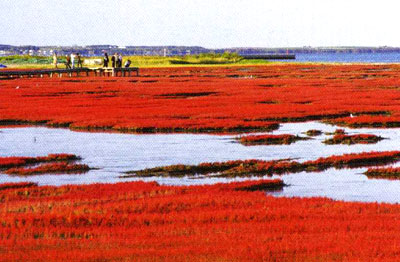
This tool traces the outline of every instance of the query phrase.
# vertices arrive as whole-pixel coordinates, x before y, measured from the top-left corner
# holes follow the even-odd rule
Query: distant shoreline
[[[84,56],[100,56],[105,52],[112,54],[116,52],[131,56],[135,55],[146,56],[171,56],[194,55],[209,53],[222,54],[226,52],[231,53],[236,53],[240,55],[256,55],[279,54],[312,54],[329,53],[333,54],[337,53],[341,54],[345,53],[352,54],[387,53],[400,52],[400,47],[390,47],[386,46],[378,47],[307,47],[277,47],[271,48],[249,47],[217,48],[206,48],[199,46],[128,46],[106,45],[69,46],[45,46],[25,45],[17,46],[0,44],[0,56],[19,55],[51,56],[55,51],[57,54],[64,55],[73,52],[78,52]]]

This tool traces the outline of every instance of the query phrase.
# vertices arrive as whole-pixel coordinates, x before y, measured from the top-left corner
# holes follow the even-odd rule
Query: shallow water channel
[[[176,164],[198,164],[202,162],[211,162],[244,159],[257,159],[270,160],[288,158],[292,158],[300,162],[334,155],[361,152],[399,150],[400,141],[400,129],[345,129],[348,134],[366,133],[378,135],[387,138],[375,144],[369,145],[326,145],[321,142],[329,135],[323,135],[289,145],[265,146],[244,146],[234,141],[235,135],[177,134],[128,134],[76,132],[66,129],[59,129],[40,127],[28,127],[26,128],[0,128],[0,156],[44,156],[50,153],[67,153],[79,155],[83,158],[81,162],[87,164],[95,169],[85,174],[61,175],[42,175],[25,177],[0,175],[0,183],[28,181],[37,182],[41,185],[53,185],[99,183],[111,183],[138,180],[156,181],[162,184],[187,185],[194,184],[205,184],[229,181],[223,178],[141,178],[118,178],[124,171]],[[311,174],[305,172],[280,176],[287,185],[282,191],[271,193],[277,196],[298,196],[303,197],[320,196],[349,201],[386,202],[395,203],[400,202],[400,181],[388,180],[369,179],[361,173],[367,168],[331,170]],[[295,134],[305,137],[303,133],[310,129],[316,129],[326,132],[333,132],[337,127],[316,122],[282,124],[279,130],[273,132],[273,134]],[[242,179],[228,179],[237,181]]]

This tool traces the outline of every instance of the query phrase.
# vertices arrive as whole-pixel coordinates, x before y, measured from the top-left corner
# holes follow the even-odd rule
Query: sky
[[[201,46],[209,48],[250,47],[355,46],[389,46],[400,47],[399,12],[400,2],[393,0],[334,0],[164,0],[0,0],[0,44],[21,45],[82,45],[109,44],[121,46],[132,45],[164,45]]]

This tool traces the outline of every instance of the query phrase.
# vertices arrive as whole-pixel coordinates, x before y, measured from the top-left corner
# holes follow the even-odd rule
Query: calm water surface
[[[386,53],[325,53],[303,54],[296,54],[296,60],[281,60],[288,62],[332,62],[337,63],[335,62],[342,63],[400,63],[400,52],[390,52]]]
[[[364,133],[376,134],[388,138],[374,145],[326,145],[322,142],[328,135],[318,136],[311,140],[301,141],[291,145],[267,146],[244,146],[234,141],[235,135],[173,134],[159,134],[139,135],[127,134],[74,132],[67,129],[55,129],[40,127],[28,128],[6,128],[0,129],[0,156],[42,156],[51,153],[69,153],[78,155],[83,158],[81,162],[98,169],[79,175],[45,175],[26,177],[9,176],[5,174],[0,174],[0,183],[28,181],[37,182],[41,185],[53,185],[99,183],[111,183],[137,180],[156,181],[162,184],[187,185],[194,184],[207,184],[211,183],[243,180],[237,179],[209,178],[205,179],[181,178],[172,178],[122,179],[117,177],[126,171],[175,164],[198,164],[202,162],[210,162],[243,159],[258,159],[269,160],[287,158],[293,158],[299,161],[311,160],[332,155],[338,155],[348,153],[376,151],[398,150],[400,143],[400,129],[345,129],[349,134]],[[303,197],[320,196],[349,201],[388,202],[395,203],[400,202],[400,181],[378,180],[369,179],[362,174],[366,168],[339,170],[332,169],[317,173],[300,173],[280,176],[288,186],[281,191],[272,193],[277,196],[298,196]],[[283,124],[279,130],[272,132],[276,134],[289,133],[306,136],[302,133],[310,129],[317,129],[327,132],[333,132],[337,127],[316,122]]]

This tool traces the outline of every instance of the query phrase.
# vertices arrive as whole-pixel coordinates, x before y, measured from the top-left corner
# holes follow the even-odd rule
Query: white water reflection
[[[319,173],[308,173],[304,172],[296,174],[282,176],[283,180],[290,186],[285,187],[282,191],[273,193],[276,196],[286,196],[290,197],[294,196],[309,197],[327,197],[338,200],[370,202],[377,202],[400,203],[400,181],[377,179],[369,179],[361,173],[367,169],[353,169],[339,170],[331,169],[327,171]]]
[[[98,169],[81,175],[45,175],[26,177],[17,177],[0,174],[0,182],[15,182],[28,181],[37,182],[42,185],[82,184],[91,183],[110,183],[137,180],[156,181],[163,184],[199,184],[223,182],[228,180],[220,178],[197,179],[189,178],[171,178],[125,179],[117,178],[125,171],[175,164],[198,164],[202,162],[210,162],[243,159],[260,159],[267,160],[287,158],[293,158],[299,161],[311,160],[332,155],[361,152],[398,150],[400,142],[400,129],[345,129],[349,134],[364,133],[379,135],[387,139],[372,145],[326,145],[322,142],[328,135],[318,136],[311,140],[301,141],[291,145],[265,146],[244,146],[235,142],[234,135],[176,134],[153,134],[139,135],[127,134],[74,132],[67,129],[55,129],[40,127],[31,127],[27,128],[2,128],[0,134],[0,156],[42,156],[51,153],[67,153],[79,155],[83,158],[82,162]],[[336,199],[356,201],[400,202],[400,181],[376,180],[367,179],[362,173],[366,169],[337,170],[331,169],[320,173],[301,173],[281,176],[288,186],[281,191],[273,194],[279,196],[323,196]],[[337,127],[315,122],[283,124],[279,130],[272,132],[276,134],[288,133],[300,135],[310,129],[317,129],[326,132],[333,132]]]

